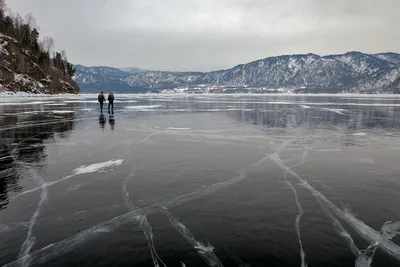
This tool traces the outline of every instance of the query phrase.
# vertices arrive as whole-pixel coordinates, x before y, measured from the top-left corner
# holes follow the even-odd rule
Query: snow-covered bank
[[[83,96],[76,94],[39,94],[24,92],[16,92],[4,91],[0,91],[0,102],[6,102],[19,100],[24,99],[34,100],[41,99],[39,100],[48,99],[61,99],[65,98],[72,99],[79,99],[84,98]]]
[[[200,94],[178,93],[157,93],[135,94],[124,93],[118,94],[117,92],[115,102],[129,102],[134,103],[138,101],[131,98],[140,99],[151,99],[182,98],[219,98],[232,97],[236,98],[247,97],[279,97],[283,96],[292,97],[335,97],[351,99],[366,99],[371,98],[378,99],[376,98],[389,99],[400,99],[400,94],[352,94],[348,93],[340,94],[324,94],[320,93],[310,94],[284,93],[265,93],[261,94],[255,93],[206,93]],[[34,100],[59,99],[66,99],[66,103],[70,102],[85,103],[97,103],[97,94],[84,94],[86,93],[78,94],[40,94],[21,92],[0,91],[0,102],[11,102],[25,99]],[[94,100],[87,100],[89,99],[96,99]]]

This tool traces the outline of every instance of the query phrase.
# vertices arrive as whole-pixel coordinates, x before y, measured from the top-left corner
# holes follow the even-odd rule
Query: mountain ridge
[[[346,53],[321,56],[312,53],[275,56],[237,65],[231,68],[207,72],[189,72],[146,70],[137,68],[86,67],[81,65],[75,65],[77,70],[75,79],[81,87],[83,92],[96,92],[100,90],[109,90],[120,92],[140,93],[149,92],[186,92],[191,93],[214,92],[218,93],[229,92],[318,92],[331,93],[344,92],[377,93],[400,93],[400,54],[389,52],[373,54],[368,54],[357,51],[350,51]],[[104,73],[111,68],[112,72],[100,76],[99,72]],[[119,76],[111,73],[119,72]],[[125,70],[132,69],[134,73]]]

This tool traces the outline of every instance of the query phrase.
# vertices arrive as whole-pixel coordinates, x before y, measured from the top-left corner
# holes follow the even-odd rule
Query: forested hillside
[[[29,13],[23,17],[19,14],[13,14],[12,11],[7,9],[5,0],[0,0],[0,91],[43,93],[53,94],[60,93],[79,93],[79,87],[72,78],[75,74],[75,68],[68,62],[65,51],[59,52],[55,51],[55,41],[50,37],[41,37],[39,33],[39,28],[33,15]]]

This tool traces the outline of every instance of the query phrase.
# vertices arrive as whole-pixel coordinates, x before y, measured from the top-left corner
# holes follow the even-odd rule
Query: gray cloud
[[[30,12],[34,14],[41,29],[41,34],[54,37],[57,49],[65,49],[71,62],[89,65],[132,66],[150,69],[171,70],[198,70],[205,71],[231,67],[235,65],[270,56],[283,54],[306,53],[326,54],[346,52],[350,50],[358,50],[371,53],[388,51],[399,52],[400,33],[397,29],[400,1],[396,0],[213,0],[76,0],[67,1],[55,0],[8,0],[8,5],[13,11],[23,14]]]

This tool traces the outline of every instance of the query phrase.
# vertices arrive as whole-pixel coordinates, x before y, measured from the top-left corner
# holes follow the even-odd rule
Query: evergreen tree
[[[12,17],[8,16],[7,15],[4,19],[4,29],[6,34],[12,35],[14,30],[14,26]]]
[[[32,47],[35,52],[39,51],[40,48],[39,47],[38,41],[39,35],[39,33],[35,27],[31,32],[30,37],[31,45]]]

